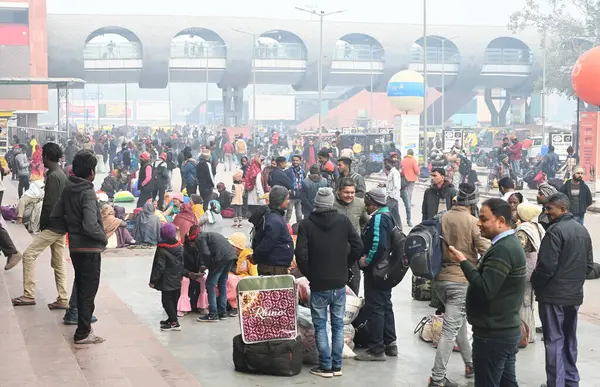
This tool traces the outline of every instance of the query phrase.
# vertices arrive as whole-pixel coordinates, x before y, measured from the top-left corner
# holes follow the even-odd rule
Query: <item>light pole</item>
[[[322,125],[322,108],[323,70],[323,32],[324,18],[331,15],[345,12],[347,10],[340,10],[326,13],[322,10],[318,11],[314,9],[311,10],[299,7],[295,7],[297,10],[318,16],[320,20],[320,31],[319,48],[318,71],[318,127],[319,139],[321,139]]]
[[[209,58],[214,56],[209,56],[209,51],[211,53],[213,48],[224,48],[228,45],[209,45],[207,44],[202,46],[202,51],[201,55],[203,55],[205,62],[205,121],[205,125],[208,126],[208,115],[209,93]]]
[[[427,98],[428,83],[427,82],[427,0],[423,0],[423,32],[424,44],[423,71],[424,81],[423,85],[424,89],[423,103],[424,123],[424,164],[428,166],[428,139]]]
[[[255,64],[256,56],[256,43],[257,41],[256,34],[244,31],[237,29],[233,29],[234,32],[236,32],[247,35],[252,37],[252,65],[251,69],[252,73],[253,91],[252,100],[253,100],[252,109],[252,130],[253,146],[256,147],[256,68]]]
[[[448,38],[431,36],[433,37],[429,37],[442,42],[442,56],[441,60],[442,68],[442,84],[441,89],[442,97],[441,95],[442,101],[442,107],[441,114],[442,118],[441,122],[442,126],[442,130],[444,129],[445,117],[445,45],[446,41],[451,41],[459,38],[459,36]],[[435,125],[435,117],[434,119],[434,127]]]

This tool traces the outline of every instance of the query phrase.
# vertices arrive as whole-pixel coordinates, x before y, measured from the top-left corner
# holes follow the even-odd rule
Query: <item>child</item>
[[[215,232],[220,233],[222,229],[223,218],[220,213],[221,209],[219,202],[216,200],[211,200],[208,205],[207,210],[204,214],[200,219],[198,223],[202,230],[206,232]]]
[[[238,170],[233,176],[232,196],[233,196],[231,203],[234,209],[234,222],[232,227],[242,228],[243,206],[243,199],[244,183],[242,175],[242,171]]]
[[[172,223],[168,223],[161,226],[160,233],[161,243],[158,244],[155,254],[149,284],[150,287],[155,289],[161,291],[162,303],[164,309],[168,316],[167,320],[160,321],[160,327],[161,331],[180,331],[181,329],[177,316],[177,303],[180,296],[181,286],[181,278],[183,271],[183,246],[177,239],[177,231],[175,227]]]
[[[184,248],[184,275],[182,279],[182,292],[178,304],[178,313],[182,314],[190,311],[197,312],[202,315],[208,314],[208,300],[205,286],[206,276],[198,276],[200,269],[198,251],[195,245],[195,241],[199,231],[199,226],[193,225],[185,237]],[[189,290],[187,292],[183,291],[185,287]]]

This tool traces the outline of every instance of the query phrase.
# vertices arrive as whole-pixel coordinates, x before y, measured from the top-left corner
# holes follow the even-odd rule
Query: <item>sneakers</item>
[[[342,376],[342,372],[341,368],[337,369],[339,368],[332,368],[333,376],[336,377]]]
[[[15,267],[22,259],[22,253],[18,252],[9,256],[8,256],[6,265],[4,269],[5,270],[9,270]]]
[[[180,322],[174,322],[161,326],[161,331],[181,331],[181,325],[178,323]]]
[[[413,225],[411,221],[408,221],[407,224],[408,227],[413,227]]]
[[[327,370],[323,369],[320,367],[313,367],[310,372],[311,374],[325,378],[331,378],[335,375],[334,374],[332,370]]]
[[[228,316],[233,318],[238,317],[238,310],[234,308],[235,309],[233,309],[228,312]]]
[[[218,322],[220,319],[218,314],[209,314],[207,315],[198,317],[197,320],[197,321],[202,322]]]
[[[437,382],[433,381],[430,377],[428,387],[460,387],[460,385],[459,384],[449,380],[450,379],[444,378],[444,380],[440,382]]]
[[[360,361],[387,361],[386,354],[383,352],[379,354],[374,354],[370,352],[368,350],[366,351],[361,353],[357,355],[356,354],[355,360]]]
[[[218,319],[221,321],[226,321],[228,318],[228,314],[225,312],[221,312],[223,313],[218,313]]]
[[[396,344],[394,343],[391,344],[386,346],[385,351],[385,355],[393,357],[397,357],[398,355],[398,348]]]
[[[470,363],[465,365],[465,377],[468,378],[474,378],[475,372],[474,368],[472,363]]]

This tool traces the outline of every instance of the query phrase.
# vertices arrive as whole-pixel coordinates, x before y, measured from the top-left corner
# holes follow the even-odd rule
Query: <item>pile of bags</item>
[[[296,283],[298,291],[298,297],[299,303],[297,315],[298,323],[298,331],[302,338],[303,362],[306,364],[319,364],[319,357],[315,339],[315,332],[312,320],[310,308],[310,288],[308,280],[304,277],[296,279]],[[357,316],[361,308],[364,304],[364,300],[356,295],[347,285],[346,288],[346,312],[344,318],[344,343],[343,358],[353,358],[355,355],[354,350],[354,343],[355,329],[352,323]],[[328,319],[327,328],[328,339],[331,341],[331,327],[330,322]]]

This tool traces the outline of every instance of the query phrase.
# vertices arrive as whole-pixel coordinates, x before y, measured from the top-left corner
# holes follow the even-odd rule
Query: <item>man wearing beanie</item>
[[[253,254],[252,261],[258,265],[258,271],[259,275],[277,275],[288,274],[294,253],[294,245],[284,217],[289,201],[289,191],[285,187],[274,185],[269,193],[269,204],[267,209],[261,208],[248,220],[255,225],[255,235],[252,242]]]
[[[311,294],[311,312],[313,324],[315,328],[315,338],[319,355],[319,366],[312,369],[311,374],[327,378],[342,375],[343,330],[346,300],[345,287],[349,279],[349,269],[358,259],[362,251],[361,239],[348,218],[333,208],[335,198],[331,188],[323,187],[318,190],[315,199],[315,208],[308,218],[299,222],[297,242],[295,252],[298,268],[310,282]],[[327,324],[328,308],[331,313],[332,348],[329,344],[327,334]]]
[[[572,178],[567,181],[559,190],[563,194],[567,195],[570,201],[569,209],[576,221],[583,225],[584,221],[584,217],[587,211],[587,208],[593,203],[591,191],[587,185],[583,180],[584,170],[581,166],[575,166],[573,169]]]
[[[181,277],[184,270],[184,258],[183,254],[184,250],[182,245],[177,239],[177,231],[175,225],[168,223],[161,226],[160,235],[161,240],[156,249],[150,277],[149,286],[161,292],[162,305],[168,317],[166,320],[160,321],[160,327],[162,331],[177,331],[181,330],[177,315],[177,304],[180,296],[181,284]]]
[[[459,264],[454,263],[444,255],[444,265],[433,283],[440,302],[445,306],[445,314],[443,330],[436,352],[431,378],[429,382],[429,387],[446,387],[459,386],[455,382],[448,380],[446,376],[446,368],[454,347],[455,340],[459,347],[465,366],[465,377],[470,378],[474,377],[474,371],[472,359],[472,352],[467,333],[466,316],[465,310],[468,282]],[[459,187],[454,206],[442,216],[442,235],[447,242],[461,252],[473,265],[477,265],[478,255],[482,255],[490,248],[490,241],[482,236],[477,225],[479,219],[474,216],[478,211],[479,195],[476,187],[472,184],[462,183]],[[443,245],[444,253],[447,249]]]
[[[357,361],[385,361],[387,356],[398,356],[396,337],[391,288],[383,288],[376,286],[373,276],[372,270],[385,256],[389,255],[391,234],[394,227],[394,222],[386,204],[386,193],[384,189],[378,187],[366,192],[364,200],[367,211],[372,217],[364,228],[362,233],[363,251],[359,264],[364,272],[364,293],[366,303],[365,307],[371,311],[369,322],[369,329],[368,350],[356,356]]]

